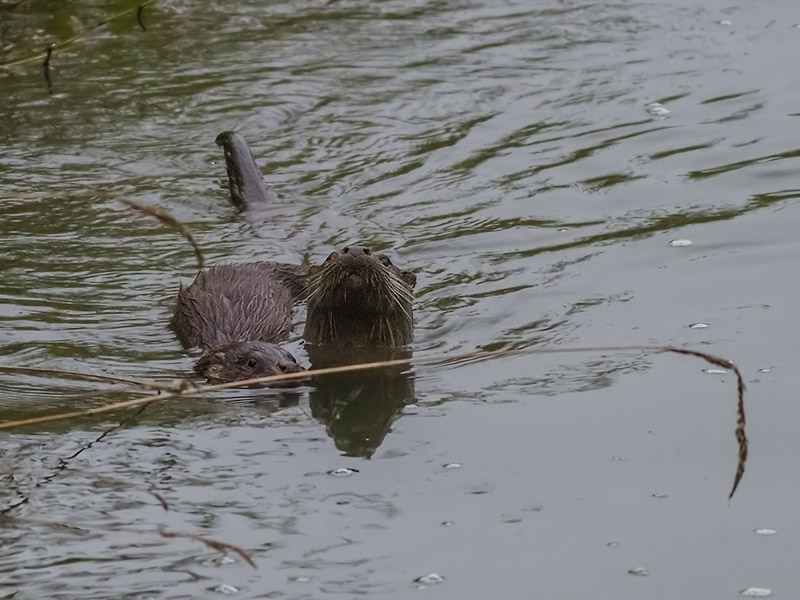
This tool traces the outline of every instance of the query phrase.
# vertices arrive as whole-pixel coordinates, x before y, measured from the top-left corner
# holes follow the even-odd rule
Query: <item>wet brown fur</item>
[[[330,255],[323,264],[310,270],[307,289],[308,311],[304,335],[308,344],[344,347],[395,347],[407,345],[412,341],[413,331],[412,291],[417,278],[411,271],[402,271],[392,264],[386,255],[373,253],[369,249],[360,247],[345,247]]]
[[[259,262],[215,266],[199,273],[190,286],[180,286],[176,309],[171,325],[182,343],[188,347],[199,347],[206,351],[237,342],[251,341],[280,342],[287,338],[291,325],[292,300],[302,293],[309,268],[281,263]]]
[[[211,381],[221,382],[302,371],[292,355],[276,344],[287,338],[291,328],[292,300],[301,294],[307,279],[308,268],[280,263],[261,262],[247,264],[214,266],[198,274],[192,284],[179,288],[176,311],[170,324],[185,347],[200,347],[204,353],[195,366],[196,372]]]

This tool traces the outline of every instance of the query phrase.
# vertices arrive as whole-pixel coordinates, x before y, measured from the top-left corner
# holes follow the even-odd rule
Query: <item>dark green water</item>
[[[796,361],[800,191],[800,87],[793,58],[800,53],[800,5],[784,0],[755,3],[516,1],[332,1],[221,3],[175,0],[157,2],[143,10],[144,32],[129,13],[52,56],[49,91],[39,62],[0,68],[0,365],[69,370],[162,382],[190,375],[192,363],[167,328],[178,284],[194,275],[192,251],[172,232],[122,206],[126,198],[165,207],[195,231],[211,262],[259,260],[320,261],[334,248],[357,241],[383,250],[418,275],[414,356],[425,359],[492,349],[670,344],[699,348],[737,361],[748,382],[749,469],[732,503],[725,502],[735,467],[735,381],[730,374],[704,373],[705,363],[684,357],[613,352],[521,356],[417,368],[410,380],[365,375],[296,391],[239,391],[154,405],[59,469],[58,463],[133,412],[0,432],[0,506],[29,499],[0,522],[0,598],[418,598],[733,598],[751,585],[791,598],[800,588],[794,560],[800,540],[798,511]],[[64,40],[135,3],[54,3],[30,0],[0,14],[0,63]],[[136,396],[126,385],[0,370],[0,421],[91,407]],[[283,202],[259,225],[239,218],[227,202],[224,163],[213,138],[227,128],[242,132]],[[235,544],[253,557],[255,570],[233,551],[223,556],[194,539],[160,536],[159,528]],[[421,589],[415,579],[431,572],[445,579]],[[289,348],[306,357],[298,339]]]

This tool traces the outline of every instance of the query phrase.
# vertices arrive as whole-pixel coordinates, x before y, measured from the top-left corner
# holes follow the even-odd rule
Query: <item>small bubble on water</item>
[[[703,369],[703,372],[710,374],[716,375],[727,374],[727,371],[723,369],[716,369],[710,368],[708,369]]]
[[[338,468],[327,472],[328,474],[336,477],[346,477],[354,474],[360,472],[356,469],[348,468]]]
[[[307,583],[312,581],[310,577],[304,576],[293,576],[295,577],[290,577],[289,580],[291,582],[303,583]]]
[[[433,585],[441,583],[445,580],[443,577],[435,573],[430,573],[430,574],[419,577],[414,580],[416,583],[421,584],[420,586],[421,588],[425,587],[429,585]]]
[[[627,458],[623,456],[612,456],[612,460],[615,461],[623,462],[627,460]]]
[[[668,494],[664,493],[655,493],[651,494],[651,497],[657,499],[663,499],[668,497]]]
[[[748,587],[748,588],[741,590],[740,593],[742,596],[749,597],[768,597],[772,595],[772,591],[766,588],[752,587]]]
[[[694,329],[702,329],[710,327],[711,326],[707,323],[697,322],[699,323],[693,323],[688,326],[689,328]]]
[[[612,542],[607,542],[606,545],[608,547],[615,548],[619,546],[619,542],[615,541],[610,541]]]
[[[636,576],[648,576],[649,574],[648,570],[642,567],[638,567],[628,570],[628,574]]]
[[[725,26],[732,26],[732,21],[728,20],[722,20],[718,22],[720,23],[718,24]]]
[[[754,533],[758,535],[763,535],[768,536],[777,534],[777,530],[769,528],[760,528],[754,530]]]
[[[663,118],[670,115],[670,111],[662,104],[658,102],[653,102],[645,105],[645,110],[652,115],[661,118]]]
[[[229,556],[225,555],[217,559],[216,562],[218,565],[235,564],[237,561],[233,558]]]
[[[691,240],[687,239],[677,239],[669,241],[669,245],[672,247],[686,247],[691,246],[693,242]]]
[[[763,369],[758,369],[758,372],[761,373],[769,373],[771,372],[771,368],[761,368]]]
[[[448,463],[442,466],[446,469],[457,469],[462,467],[462,464],[457,462],[452,462],[454,463]]]
[[[227,595],[237,594],[240,590],[234,586],[227,584],[221,584],[212,590]]]
[[[452,521],[445,521],[441,523],[442,526],[449,527],[454,525],[454,522]]]

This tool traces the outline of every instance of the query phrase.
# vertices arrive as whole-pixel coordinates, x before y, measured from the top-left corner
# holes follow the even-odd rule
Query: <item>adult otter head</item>
[[[258,341],[248,341],[229,344],[210,351],[200,358],[195,365],[195,371],[212,383],[223,383],[289,373],[301,372],[306,370],[298,365],[292,355],[281,347],[275,344]]]
[[[329,255],[322,265],[311,269],[307,287],[308,297],[304,338],[309,344],[345,347],[394,347],[410,344],[413,334],[412,291],[417,278],[412,272],[399,270],[386,255],[373,253],[370,249],[356,246],[347,246]]]

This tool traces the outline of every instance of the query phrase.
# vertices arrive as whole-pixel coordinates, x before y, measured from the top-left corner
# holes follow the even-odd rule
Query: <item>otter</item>
[[[188,347],[201,347],[205,354],[196,366],[196,371],[210,380],[226,381],[301,370],[292,356],[276,344],[289,336],[293,301],[307,299],[307,316],[303,336],[308,344],[339,348],[391,348],[411,344],[413,332],[412,291],[416,281],[415,273],[397,268],[386,255],[360,246],[346,246],[332,254],[320,265],[311,267],[275,262],[262,262],[213,266],[199,273],[190,286],[180,286],[172,327],[183,344]]]
[[[236,132],[226,131],[218,135],[215,140],[216,144],[222,147],[225,158],[231,202],[239,212],[252,211],[277,202],[277,196],[266,184],[256,163],[251,150],[244,138]]]
[[[278,263],[262,262],[239,265],[219,265],[199,273],[189,286],[180,286],[171,327],[185,347],[199,347],[204,353],[195,365],[195,371],[211,382],[225,382],[304,371],[291,354],[277,344],[288,337],[291,326],[292,305],[305,286],[308,268]],[[246,141],[235,132],[223,132],[215,140],[224,149],[231,200],[238,211],[252,210],[274,203],[278,198],[265,183]]]
[[[322,346],[353,347],[396,347],[411,344],[413,333],[412,291],[416,282],[416,275],[410,271],[397,268],[385,254],[375,254],[367,247],[345,246],[341,250],[331,253],[322,264],[309,270],[307,289],[307,318],[303,335],[307,343]]]
[[[368,247],[347,246],[330,254],[320,266],[303,267],[281,263],[270,263],[274,269],[283,268],[283,276],[288,278],[294,300],[307,299],[307,318],[303,336],[308,344],[341,348],[354,347],[398,347],[410,344],[413,336],[413,321],[412,302],[416,276],[412,271],[398,269],[385,254],[372,252]],[[241,212],[253,212],[277,200],[277,196],[265,183],[248,144],[242,136],[235,132],[225,131],[217,136],[216,143],[224,149],[231,202]],[[242,277],[246,278],[250,275],[246,264],[230,267],[240,271]]]
[[[187,347],[200,347],[204,353],[195,366],[195,372],[212,382],[226,382],[303,371],[291,354],[276,344],[288,337],[291,326],[293,292],[297,293],[306,277],[304,268],[265,262],[237,265],[219,265],[199,273],[191,285],[179,287],[176,309],[171,324],[179,340]]]
[[[303,371],[292,356],[277,344],[289,336],[293,303],[307,299],[307,318],[303,336],[308,344],[322,348],[390,348],[409,345],[413,334],[412,291],[417,278],[412,272],[398,269],[386,255],[361,246],[345,246],[316,267],[272,262],[219,265],[199,273],[191,285],[180,287],[172,327],[183,344],[188,347],[200,347],[204,353],[194,369],[211,381],[231,381],[273,374]],[[240,212],[256,210],[275,200],[276,196],[265,184],[247,142],[236,132],[223,132],[215,140],[224,150],[231,201]]]

